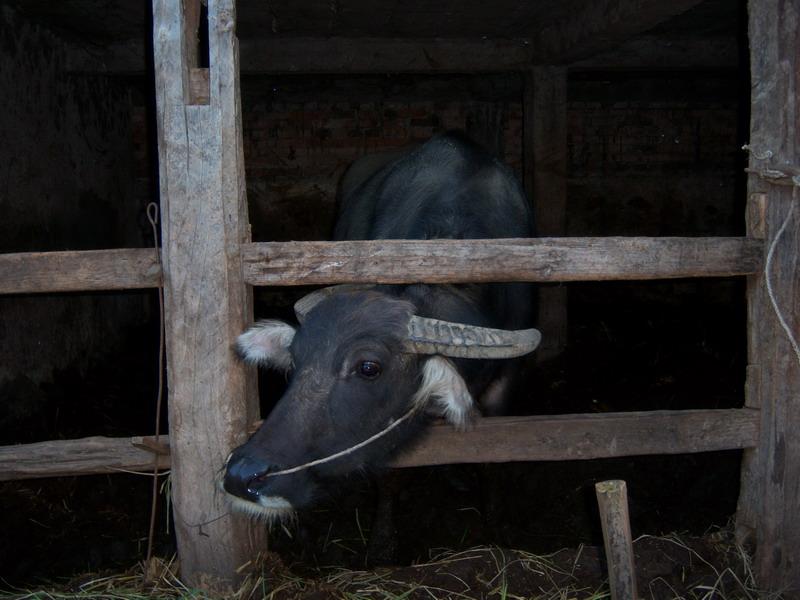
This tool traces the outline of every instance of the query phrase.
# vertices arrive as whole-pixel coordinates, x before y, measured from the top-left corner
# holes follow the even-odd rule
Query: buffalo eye
[[[357,371],[360,376],[367,379],[376,379],[381,373],[382,369],[380,363],[375,361],[367,360],[362,362],[357,366]]]

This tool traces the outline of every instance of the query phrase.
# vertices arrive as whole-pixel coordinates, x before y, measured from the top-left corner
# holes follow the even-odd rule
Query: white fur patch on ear
[[[238,337],[236,343],[236,352],[247,363],[267,366],[288,372],[292,367],[292,361],[289,349],[296,332],[295,328],[284,322],[276,320],[264,320],[257,323],[247,331]]]
[[[451,361],[439,355],[428,358],[423,367],[423,376],[421,385],[414,398],[414,403],[421,407],[434,408],[437,413],[460,430],[466,428],[476,410],[474,401],[465,382]]]

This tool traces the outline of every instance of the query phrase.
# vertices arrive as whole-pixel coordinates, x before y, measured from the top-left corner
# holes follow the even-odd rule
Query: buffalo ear
[[[285,322],[274,320],[264,320],[257,323],[247,331],[238,337],[235,346],[236,354],[247,363],[267,366],[284,371],[292,369],[292,360],[289,349],[296,332],[295,328]]]
[[[451,361],[439,355],[435,355],[425,361],[422,370],[422,382],[414,398],[416,404],[442,416],[450,423],[460,429],[466,428],[477,411],[472,397],[465,382]]]

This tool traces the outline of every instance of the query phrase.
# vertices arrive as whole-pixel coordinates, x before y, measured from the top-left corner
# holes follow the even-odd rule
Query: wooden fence
[[[151,469],[154,461],[172,469],[173,506],[183,574],[194,584],[209,576],[229,578],[265,544],[262,535],[244,519],[227,513],[214,486],[217,473],[231,447],[242,443],[258,418],[253,374],[234,359],[229,347],[252,318],[251,286],[366,282],[383,283],[498,281],[568,281],[747,276],[749,360],[746,408],[730,410],[697,410],[482,419],[467,433],[435,425],[419,445],[396,459],[397,466],[474,462],[557,460],[746,449],[737,525],[741,540],[753,543],[760,582],[774,589],[800,585],[800,521],[795,518],[800,492],[800,406],[800,375],[764,290],[764,258],[792,201],[792,192],[751,175],[748,211],[748,238],[547,238],[523,240],[316,242],[250,243],[244,183],[234,0],[209,1],[209,69],[197,68],[198,5],[154,0],[154,37],[161,187],[163,274],[152,248],[0,255],[0,294],[21,294],[165,287],[170,433],[157,448],[149,438],[88,438],[0,448],[0,480]],[[750,40],[754,89],[750,142],[797,165],[797,117],[785,99],[797,97],[796,69],[790,77],[776,66],[785,61],[798,65],[797,13],[782,14],[775,0],[750,1]],[[793,319],[797,313],[798,232],[794,224],[777,244],[773,278],[776,298]]]

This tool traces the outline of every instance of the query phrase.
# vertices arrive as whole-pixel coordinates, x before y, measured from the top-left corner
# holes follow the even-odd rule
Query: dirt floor
[[[487,599],[598,600],[610,597],[603,551],[593,546],[581,546],[544,555],[492,547],[477,547],[459,551],[433,551],[430,557],[407,566],[355,570],[338,567],[287,566],[277,554],[270,554],[238,588],[190,589],[177,578],[175,563],[153,560],[145,576],[143,563],[125,572],[95,573],[74,578],[62,584],[36,588],[18,588],[0,593],[0,597],[29,598],[265,598],[277,600],[372,599],[390,600]],[[671,536],[659,537],[644,536],[634,541],[639,597],[653,600],[692,599],[763,599],[780,597],[761,593],[754,587],[746,554],[732,544],[728,532],[721,531],[703,538]]]
[[[272,598],[405,598],[461,598],[465,599],[502,598],[609,598],[605,563],[602,550],[594,546],[581,546],[544,555],[493,547],[478,547],[456,552],[444,552],[410,566],[357,571],[319,569],[309,578],[287,569],[282,563],[271,563],[263,579]],[[725,533],[713,538],[641,537],[634,544],[640,597],[657,599],[690,598],[755,598],[746,562],[733,546],[726,543]]]

